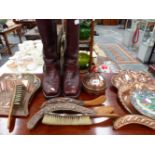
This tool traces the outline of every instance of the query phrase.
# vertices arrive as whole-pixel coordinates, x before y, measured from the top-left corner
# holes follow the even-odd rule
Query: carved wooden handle
[[[13,82],[14,86],[14,90],[13,95],[11,99],[11,101],[9,109],[8,117],[7,126],[7,127],[10,132],[11,127],[11,123],[13,115],[12,117],[13,113],[14,103],[14,101],[16,93],[16,86],[15,82]]]
[[[119,115],[114,113],[114,107],[110,106],[99,106],[101,107],[96,107],[92,109],[96,112],[94,113],[96,113],[94,117],[109,117],[114,118],[112,117],[116,118],[114,117],[119,117]]]
[[[92,100],[84,101],[82,102],[84,102],[84,106],[96,106],[101,105],[105,102],[106,98],[103,94],[102,96],[100,96]]]

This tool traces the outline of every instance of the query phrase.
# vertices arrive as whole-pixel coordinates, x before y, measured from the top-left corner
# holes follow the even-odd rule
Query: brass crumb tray
[[[112,85],[116,87],[118,89],[123,85],[131,84],[136,82],[145,83],[154,83],[155,85],[155,80],[148,74],[144,72],[140,72],[139,70],[139,72],[127,70],[123,71],[121,71],[117,74],[112,76],[111,81]]]
[[[121,102],[121,103],[126,110],[130,113],[134,114],[138,113],[132,105],[131,102],[130,98],[131,92],[135,90],[136,89],[141,89],[139,90],[145,89],[153,91],[155,91],[155,85],[143,83],[135,83],[126,85],[120,87],[118,91],[118,96]]]
[[[14,84],[13,86],[13,81],[18,81],[24,85],[24,89],[25,88],[23,97],[22,102],[20,106],[14,106],[13,115],[16,116],[28,116],[29,113],[28,108],[31,99],[34,94],[39,88],[41,84],[41,82],[39,78],[34,75],[30,74],[8,74],[0,77],[0,114],[1,116],[5,116],[8,115],[10,104],[11,99],[13,94],[13,90]]]

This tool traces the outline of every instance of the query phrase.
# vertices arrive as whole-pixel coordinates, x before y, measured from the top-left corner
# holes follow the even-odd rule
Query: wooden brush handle
[[[103,117],[116,118],[121,117],[117,114],[115,113],[107,114],[109,113],[105,114],[107,113],[101,115],[95,116],[98,117]]]
[[[99,106],[101,107],[96,107],[92,109],[95,111],[96,115],[101,115],[107,113],[113,113],[114,111],[114,107],[110,106]]]
[[[110,106],[99,106],[101,107],[97,107],[93,109],[95,111],[96,115],[93,117],[120,117],[116,114],[112,112],[114,112],[114,107]]]
[[[11,128],[12,115],[13,111],[13,102],[11,106],[12,107],[10,107],[8,116],[7,127],[9,131]]]
[[[106,99],[107,98],[103,95],[101,96],[100,96],[92,100],[84,101],[82,102],[84,102],[84,106],[97,106],[102,104]]]
[[[7,127],[10,132],[11,126],[12,117],[14,104],[15,92],[16,94],[15,90],[17,89],[14,88],[14,92],[11,100],[10,105],[8,116]],[[17,87],[16,86],[14,81],[13,85],[14,83],[14,87]]]

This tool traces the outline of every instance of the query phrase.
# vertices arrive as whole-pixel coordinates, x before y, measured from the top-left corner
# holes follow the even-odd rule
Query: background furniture
[[[144,63],[151,64],[149,63],[154,63],[155,61],[154,48],[155,50],[155,29],[154,24],[155,26],[155,20],[140,20],[139,23],[138,22],[140,28],[143,28],[143,37],[139,48],[138,55],[137,57]]]
[[[16,24],[18,25],[15,25],[11,27],[7,28],[2,31],[0,31],[0,35],[2,35],[4,39],[6,45],[8,49],[7,53],[8,51],[8,54],[12,55],[11,47],[9,42],[8,39],[7,35],[10,33],[15,32],[16,31],[18,35],[20,43],[22,43],[21,30],[22,25],[20,24]]]
[[[22,24],[22,27],[25,31],[26,33],[28,29],[31,29],[35,27],[36,25],[36,21],[33,19],[13,19],[13,21],[17,24]]]
[[[3,44],[1,37],[0,38],[0,45],[4,45]]]
[[[155,52],[155,41],[151,51],[148,61],[148,65],[149,64],[151,63],[151,59],[153,55]]]
[[[102,22],[103,25],[118,25],[119,21],[118,19],[103,19]]]

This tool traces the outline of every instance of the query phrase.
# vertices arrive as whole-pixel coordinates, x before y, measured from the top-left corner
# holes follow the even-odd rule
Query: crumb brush
[[[52,113],[48,114],[45,114],[43,118],[42,123],[48,125],[92,125],[96,123],[94,122],[93,118],[101,117],[105,117],[114,118],[118,117],[118,115],[113,113],[111,114],[103,114],[99,116],[93,116],[78,114],[61,114]]]
[[[92,118],[93,117],[108,117],[113,118],[118,117],[118,115],[113,113],[114,112],[114,108],[111,106],[103,106],[92,108],[88,108],[71,103],[57,103],[55,104],[48,104],[42,108],[36,113],[31,117],[27,124],[27,128],[29,129],[33,129],[41,119],[45,116],[44,121],[42,122],[46,123],[46,117],[47,113],[49,115],[48,117],[49,119],[50,114],[55,113],[61,112],[62,114],[66,113],[70,114],[71,113],[82,114],[83,116],[87,116]],[[58,121],[58,123],[57,126],[59,123]]]
[[[114,118],[118,117],[118,115],[113,113],[114,110],[113,107],[109,106],[100,106],[102,107],[97,107],[93,109],[95,113],[93,114],[73,114],[61,113],[63,114],[59,113],[49,113],[45,114],[42,120],[43,125],[44,124],[51,125],[91,125],[95,123],[93,119],[94,118],[103,117],[107,117]]]
[[[22,101],[23,91],[23,85],[21,84],[15,84],[15,81],[14,83],[14,90],[10,105],[8,117],[7,127],[10,131],[11,127],[11,124],[13,113],[14,106],[19,106],[20,105]]]

